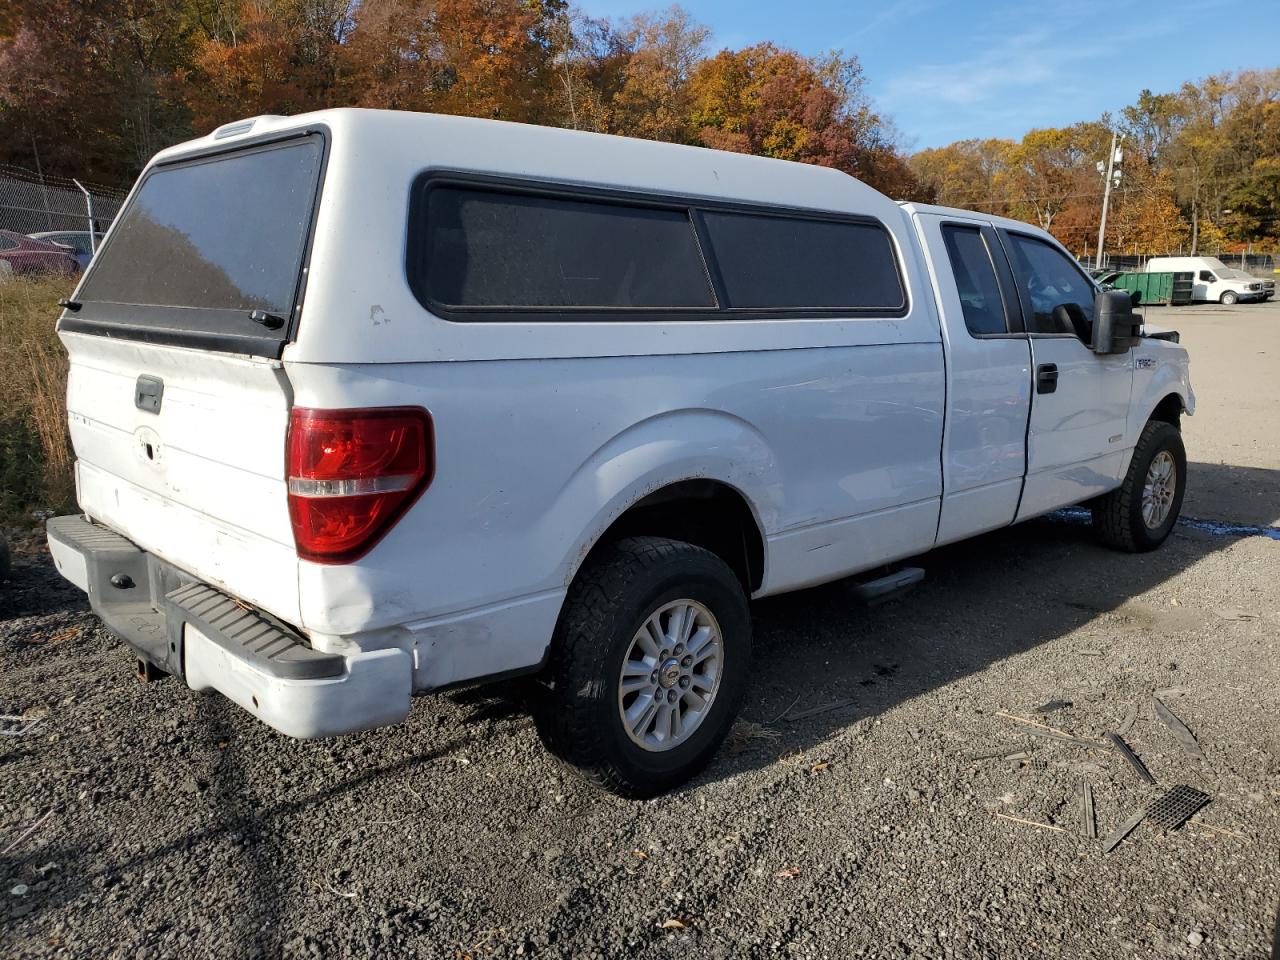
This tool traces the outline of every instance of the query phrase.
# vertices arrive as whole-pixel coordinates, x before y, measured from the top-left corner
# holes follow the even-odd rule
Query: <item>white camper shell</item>
[[[292,118],[257,117],[160,153],[147,167],[58,323],[71,359],[68,405],[81,514],[49,521],[50,546],[57,565],[147,666],[228,697],[283,733],[310,738],[399,722],[415,694],[488,678],[535,674],[538,727],[551,749],[604,786],[635,797],[664,790],[705,766],[728,730],[745,688],[750,651],[749,600],[889,566],[954,541],[1073,504],[1088,503],[1104,540],[1131,551],[1156,547],[1175,523],[1186,480],[1178,420],[1195,406],[1177,334],[1145,337],[1125,295],[1101,293],[1053,238],[1029,225],[977,213],[896,203],[840,171],[695,148],[475,119],[342,109]],[[900,569],[863,587],[874,593],[919,576]]]

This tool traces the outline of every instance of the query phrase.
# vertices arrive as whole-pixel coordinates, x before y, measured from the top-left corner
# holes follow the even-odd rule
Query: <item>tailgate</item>
[[[89,516],[126,535],[130,540],[199,578],[291,623],[298,623],[297,560],[287,506],[284,455],[290,394],[280,362],[64,333],[71,360],[67,403],[71,436],[77,459],[79,503]],[[157,411],[148,398],[160,392]],[[147,393],[138,404],[140,381]]]

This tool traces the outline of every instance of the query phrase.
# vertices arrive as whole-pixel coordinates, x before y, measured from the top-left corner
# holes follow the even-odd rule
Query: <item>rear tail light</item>
[[[341,410],[292,409],[287,442],[288,503],[298,556],[319,563],[335,564],[351,562],[366,554],[391,528],[428,486],[434,471],[433,431],[429,413],[418,407]]]

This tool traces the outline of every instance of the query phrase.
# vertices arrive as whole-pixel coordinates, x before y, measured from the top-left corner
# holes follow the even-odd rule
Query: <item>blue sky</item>
[[[1155,2],[1072,0],[1064,3],[954,0],[769,0],[683,0],[682,6],[713,31],[711,50],[768,40],[811,54],[838,47],[861,58],[872,99],[897,123],[907,147],[918,149],[972,137],[1019,137],[1029,129],[1091,119],[1130,104],[1144,87],[1159,92],[1174,90],[1183,82],[1226,70],[1280,65],[1280,34],[1259,17],[1260,8],[1222,0]],[[628,0],[578,0],[579,7],[592,16],[619,17],[666,6]]]

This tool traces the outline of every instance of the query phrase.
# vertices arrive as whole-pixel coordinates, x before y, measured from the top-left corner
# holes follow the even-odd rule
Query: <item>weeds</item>
[[[58,510],[71,506],[74,499],[73,460],[67,430],[65,403],[67,356],[54,331],[58,299],[69,294],[72,283],[65,278],[16,278],[0,283],[0,520],[15,520],[33,508],[42,507]]]

